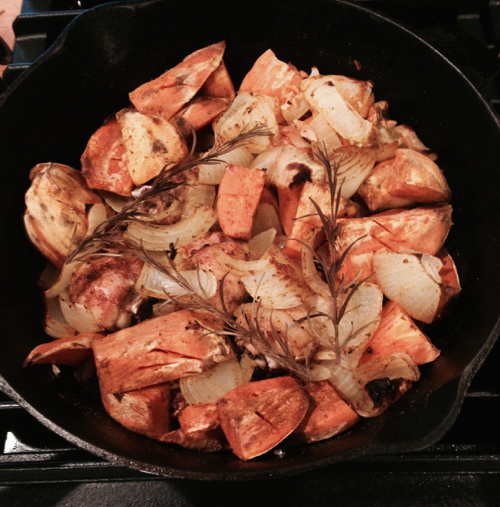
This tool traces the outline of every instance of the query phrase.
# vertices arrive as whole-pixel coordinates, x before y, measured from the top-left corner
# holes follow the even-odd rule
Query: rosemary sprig
[[[326,237],[328,247],[327,251],[320,249],[316,251],[308,244],[302,243],[312,253],[315,263],[319,265],[324,274],[326,284],[331,296],[330,309],[329,313],[321,312],[314,314],[309,313],[306,318],[313,333],[318,336],[318,327],[313,325],[312,319],[316,317],[327,317],[333,324],[334,336],[326,336],[335,354],[337,365],[341,360],[341,349],[358,334],[360,330],[350,334],[341,346],[340,341],[340,323],[346,312],[349,303],[354,294],[369,277],[352,281],[348,284],[345,283],[345,273],[341,274],[338,280],[345,258],[357,241],[361,240],[364,236],[359,237],[347,247],[341,254],[338,249],[337,242],[342,227],[338,219],[341,198],[342,182],[338,182],[338,171],[341,161],[335,162],[332,167],[325,148],[317,151],[316,155],[325,168],[327,175],[328,186],[330,194],[330,211],[329,216],[325,214],[319,205],[311,197],[310,199],[321,221]],[[342,304],[338,303],[344,295]]]
[[[170,301],[178,304],[187,309],[194,311],[208,311],[223,323],[223,331],[208,328],[201,323],[199,324],[206,329],[207,333],[233,336],[237,342],[249,343],[263,355],[272,359],[306,382],[312,380],[307,363],[303,365],[296,360],[288,345],[287,334],[283,337],[273,324],[271,315],[270,324],[273,337],[279,347],[273,346],[266,331],[261,327],[259,319],[260,299],[254,300],[250,318],[245,312],[244,317],[246,326],[239,323],[227,309],[224,298],[224,283],[228,273],[219,281],[218,288],[220,307],[216,306],[204,289],[201,283],[199,283],[201,294],[199,294],[185,277],[184,278],[168,255],[167,260],[169,269],[151,257],[143,248],[141,253],[137,254],[140,258],[175,282],[191,295],[189,302],[166,295]]]
[[[130,222],[153,216],[150,210],[155,209],[158,202],[162,202],[168,207],[175,198],[172,191],[185,183],[181,175],[199,165],[210,164],[216,164],[222,162],[218,157],[228,153],[255,137],[274,135],[265,126],[257,125],[250,129],[242,132],[232,139],[210,150],[204,155],[200,157],[196,157],[193,152],[176,166],[166,165],[145,191],[133,201],[124,207],[120,212],[104,221],[96,228],[93,234],[84,239],[82,243],[68,256],[66,263],[87,259],[100,252],[109,252],[113,250],[126,251],[130,248],[135,252],[135,247],[123,237],[123,233]]]

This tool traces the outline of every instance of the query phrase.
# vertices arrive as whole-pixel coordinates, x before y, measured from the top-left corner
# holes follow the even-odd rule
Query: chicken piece
[[[346,283],[352,280],[361,273],[363,278],[373,273],[373,253],[379,251],[414,251],[435,255],[442,247],[452,225],[451,217],[452,209],[450,205],[441,206],[424,206],[410,210],[393,210],[381,213],[364,218],[351,218],[341,219],[342,228],[338,240],[338,248],[341,253],[353,244],[344,260],[339,276],[345,273]]]
[[[105,190],[123,196],[131,196],[135,186],[129,172],[125,146],[122,133],[122,129],[116,118],[116,117],[109,119],[91,136],[81,159],[82,173],[86,180],[90,188]]]
[[[434,361],[439,356],[440,352],[431,342],[427,336],[422,332],[410,316],[403,310],[399,304],[393,301],[388,301],[384,306],[381,316],[381,321],[376,331],[368,343],[366,348],[359,362],[360,365],[380,357],[387,356],[394,353],[403,352],[407,353],[417,365],[423,364]]]
[[[129,94],[130,100],[137,110],[143,114],[160,117],[167,121],[186,104],[192,99],[208,78],[220,66],[225,48],[225,42],[219,42],[196,51],[185,58],[181,63],[167,71],[157,78],[140,86]]]
[[[172,117],[170,121],[185,138],[189,138],[192,134],[192,129],[197,130],[208,125],[227,110],[231,103],[229,100],[221,97],[216,97],[200,96],[193,99],[183,108]]]
[[[179,413],[178,420],[181,428],[165,434],[160,438],[162,442],[173,443],[189,449],[195,449],[207,452],[212,452],[220,450],[227,446],[226,440],[221,428],[216,404],[209,403],[187,406]]]
[[[242,460],[248,460],[267,452],[276,446],[288,436],[300,423],[306,414],[309,404],[309,399],[306,393],[293,377],[283,376],[250,383],[244,386],[234,389],[220,399],[217,403],[219,417],[223,431],[234,453]]]
[[[142,185],[158,175],[164,167],[176,164],[188,154],[187,144],[184,138],[172,123],[161,118],[146,115],[131,109],[125,109],[117,113],[117,119],[121,127],[126,151],[127,165],[131,178],[135,185]]]
[[[90,334],[81,334],[74,336],[70,336],[39,345],[32,350],[23,363],[23,367],[39,364],[62,364],[77,367],[85,363],[92,355],[91,344],[94,338],[102,336],[102,334],[88,333]]]
[[[433,203],[448,202],[451,198],[451,192],[444,176],[439,167],[427,157],[413,150],[407,149],[398,149],[394,158],[385,161],[377,165],[359,188],[359,193],[371,211],[386,209],[403,206],[408,206],[418,203]]]
[[[188,310],[183,310],[147,320],[136,325],[116,332],[100,339],[93,341],[92,346],[96,362],[96,367],[102,393],[121,393],[158,384],[207,371],[215,365],[232,357],[233,353],[223,337],[208,331],[210,329],[217,331],[221,330],[219,323],[212,315],[193,312]]]
[[[142,300],[135,293],[135,284],[143,266],[143,261],[130,257],[98,257],[79,265],[72,274],[70,289],[70,305],[85,307],[93,316],[99,326],[109,331],[114,331],[129,326],[133,316]]]
[[[263,94],[278,99],[280,106],[291,100],[300,93],[300,84],[303,78],[299,71],[291,64],[287,64],[277,58],[272,50],[269,49],[256,60],[252,68],[246,75],[241,83],[239,91]]]
[[[170,383],[165,383],[128,392],[115,394],[105,393],[101,393],[104,406],[109,415],[127,429],[154,439],[159,439],[171,429],[169,410],[170,398]]]
[[[225,234],[230,237],[242,239],[251,239],[252,231],[253,222],[264,186],[266,179],[266,172],[259,169],[249,169],[237,165],[229,164],[225,170],[219,188],[217,206],[220,226]]]
[[[81,173],[65,165],[50,163],[42,163],[34,167],[30,173],[31,185],[25,196],[26,209],[24,217],[24,222],[27,233],[34,246],[51,262],[57,267],[61,269],[70,251],[80,243],[87,233],[88,227],[87,209],[89,205],[102,203],[102,199],[89,189]]]
[[[358,422],[360,418],[356,413],[339,395],[331,384],[326,380],[316,382],[312,382],[305,385],[304,389],[310,397],[310,402],[308,410],[304,418],[297,428],[293,432],[294,437],[309,443],[326,439],[345,431]]]

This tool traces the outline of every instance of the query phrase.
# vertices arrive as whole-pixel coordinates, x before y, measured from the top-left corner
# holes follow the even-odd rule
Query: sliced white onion
[[[81,260],[65,264],[64,264],[58,278],[55,282],[49,289],[45,291],[45,296],[48,298],[53,298],[57,296],[65,289],[69,286],[71,279],[73,273],[76,268],[82,264]]]
[[[299,120],[304,114],[308,112],[309,108],[308,104],[301,93],[291,99],[281,106],[281,111],[285,120],[289,124],[293,124],[294,120]]]
[[[248,363],[243,370],[237,360],[228,360],[219,364],[209,371],[198,375],[181,378],[179,383],[181,391],[186,401],[189,405],[210,403],[214,403],[220,398],[232,390],[238,387],[246,384],[250,381]]]
[[[99,224],[106,220],[107,216],[106,208],[103,203],[92,204],[87,216],[88,222],[87,236],[92,235]]]
[[[288,258],[279,248],[276,244],[273,244],[261,258],[262,261],[267,261],[267,267],[263,270],[259,272],[248,272],[241,276],[241,280],[245,286],[246,290],[254,299],[258,298],[261,302],[263,307],[278,309],[282,309],[293,308],[305,303],[309,303],[314,297],[304,280],[301,269]]]
[[[417,366],[409,355],[404,353],[396,353],[360,365],[354,372],[360,383],[364,386],[364,390],[367,394],[368,402],[355,407],[356,412],[363,417],[373,417],[378,415],[410,388],[414,382],[418,381],[420,377],[420,372]],[[375,404],[366,391],[366,386],[368,383],[378,379],[397,380],[401,381],[398,388],[395,398],[387,400],[382,399],[380,403]]]
[[[226,166],[230,164],[238,165],[244,167],[249,167],[255,157],[248,149],[243,146],[239,146],[225,154],[216,158],[224,162],[213,164],[202,164],[198,166],[198,183],[209,185],[219,185]]]
[[[277,229],[270,227],[255,235],[252,238],[248,243],[248,248],[250,255],[251,260],[256,260],[262,257],[264,254],[274,242],[277,234]]]
[[[342,96],[337,87],[333,84],[331,76],[318,76],[304,79],[301,84],[302,91],[306,100],[309,104],[312,110],[321,113],[332,127],[339,135],[353,143],[363,143],[367,142],[372,132],[372,124],[361,116]]]
[[[356,366],[368,342],[379,324],[383,305],[383,293],[377,285],[365,282],[355,291],[348,303],[347,308],[339,324],[339,343],[342,349],[342,363],[347,367],[352,368]],[[333,343],[333,339],[335,335],[335,331],[332,321],[325,317],[311,318],[311,324],[314,328],[317,341],[324,350],[319,352],[315,357],[319,359],[332,359],[336,358]],[[332,312],[331,296],[327,299],[317,298],[316,309],[331,316]],[[338,300],[338,309],[340,307],[347,294],[345,294]]]
[[[314,132],[317,140],[312,144],[315,149],[325,150],[329,154],[335,150],[343,146],[341,141],[336,132],[321,114],[315,114],[309,122],[308,125]]]
[[[302,270],[305,281],[311,289],[315,293],[322,298],[327,301],[331,298],[331,293],[326,282],[321,278],[316,268],[312,247],[316,236],[320,231],[318,230],[312,230],[307,241],[309,248],[305,247],[302,248]]]
[[[159,251],[168,250],[171,243],[178,247],[186,245],[198,237],[204,236],[217,221],[217,212],[213,209],[203,205],[199,205],[190,216],[185,218],[174,224],[170,225],[154,225],[134,222],[129,225],[124,235],[129,238],[141,244],[148,250]]]
[[[352,197],[356,192],[361,184],[371,172],[376,162],[376,155],[375,151],[369,148],[359,148],[355,146],[343,147],[334,151],[332,155],[332,160],[334,164],[338,164],[337,176],[339,181],[342,185],[341,191],[341,195],[346,198]]]
[[[45,314],[44,329],[47,334],[53,338],[58,339],[77,334],[76,330],[71,326],[69,325],[62,312],[59,299],[54,297],[55,298],[46,298],[45,301],[46,312]]]
[[[62,314],[70,326],[74,328],[79,333],[95,333],[104,331],[104,328],[98,324],[92,313],[83,305],[71,304],[68,290],[66,288],[59,296]]]
[[[292,145],[285,145],[267,149],[256,157],[252,164],[252,168],[266,169],[266,184],[284,188],[290,186],[297,174],[307,171],[307,175],[314,184],[322,186],[326,181],[326,171],[323,165],[311,159],[307,153],[300,149]]]
[[[372,401],[355,375],[353,371],[341,365],[338,365],[335,360],[321,362],[320,365],[330,370],[331,374],[329,381],[344,400],[356,411],[360,407],[365,407],[365,411],[373,408],[373,401]]]
[[[112,192],[101,190],[99,194],[110,208],[117,213],[121,212],[123,208],[134,201],[134,197],[128,197],[119,195]]]
[[[278,233],[282,234],[282,229],[281,222],[275,207],[271,203],[261,202],[258,206],[254,219],[252,229],[252,235],[253,237],[264,231],[274,228]]]
[[[412,254],[392,252],[376,252],[373,258],[373,264],[377,282],[388,299],[396,301],[412,318],[429,324],[435,319],[439,309],[442,292],[440,285],[436,280],[436,264],[428,254]]]
[[[253,317],[257,319],[261,329],[267,336],[274,349],[279,353],[284,352],[273,336],[273,328],[285,342],[286,340],[289,350],[296,360],[305,359],[309,357],[312,351],[315,346],[315,342],[310,332],[306,323],[298,323],[284,310],[271,309],[260,307],[258,313],[254,315],[255,310],[254,303],[248,303],[236,308],[235,315],[239,323],[246,328],[246,319],[251,320]],[[249,352],[254,352],[251,344],[246,345],[250,345]],[[254,345],[258,350],[258,344]]]
[[[230,107],[214,124],[214,132],[216,136],[216,141],[218,145],[236,137],[239,134],[255,126],[264,126],[274,134],[278,134],[279,128],[277,117],[280,113],[279,102],[275,98],[257,93],[239,92],[236,96]],[[270,137],[266,136],[259,136],[251,139],[245,145],[248,150],[252,153],[260,153],[270,146]]]
[[[165,299],[179,297],[192,293],[186,289],[162,272],[147,264],[145,264],[136,283],[136,289],[139,294],[160,299]],[[213,274],[207,271],[199,270],[192,270],[188,271],[180,271],[179,275],[183,277],[191,288],[200,295],[206,294],[209,298],[215,296],[217,289],[217,280]]]

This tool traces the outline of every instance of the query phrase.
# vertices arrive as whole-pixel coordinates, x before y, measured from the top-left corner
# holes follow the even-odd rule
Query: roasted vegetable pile
[[[41,163],[31,170],[32,184],[26,194],[25,226],[31,241],[49,261],[40,281],[46,302],[45,332],[54,340],[37,346],[25,361],[25,365],[70,365],[79,379],[97,384],[105,411],[126,428],[163,442],[206,451],[232,450],[240,459],[249,460],[270,451],[283,441],[310,442],[330,438],[350,428],[362,417],[375,417],[402,396],[420,377],[419,365],[434,361],[440,353],[425,333],[425,326],[440,318],[448,301],[459,293],[460,286],[453,260],[443,247],[452,224],[451,193],[435,154],[423,144],[412,129],[390,118],[387,102],[374,100],[373,83],[336,75],[323,75],[314,67],[309,74],[279,60],[270,49],[260,56],[236,90],[223,60],[225,45],[222,41],[192,53],[176,66],[130,93],[130,106],[112,115],[90,138],[78,169],[55,163]]]

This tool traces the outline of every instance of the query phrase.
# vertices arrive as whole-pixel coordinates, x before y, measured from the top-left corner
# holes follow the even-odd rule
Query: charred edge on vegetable
[[[377,407],[387,403],[390,404],[397,400],[401,392],[401,388],[404,382],[403,378],[390,379],[385,377],[383,378],[375,379],[369,382],[365,385],[365,389],[372,400]]]

